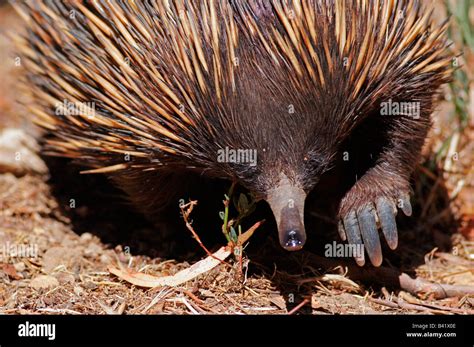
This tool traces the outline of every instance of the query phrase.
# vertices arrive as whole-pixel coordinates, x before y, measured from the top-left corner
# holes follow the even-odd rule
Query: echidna
[[[37,1],[15,4],[27,24],[28,33],[20,42],[23,64],[27,72],[27,87],[31,89],[35,102],[31,107],[36,123],[47,130],[45,153],[70,158],[89,168],[88,173],[105,173],[148,215],[161,216],[180,195],[188,177],[210,177],[235,181],[269,204],[275,216],[281,246],[290,251],[301,249],[306,241],[304,214],[306,197],[318,184],[323,175],[339,173],[333,189],[348,188],[338,205],[339,231],[342,239],[352,244],[363,244],[373,265],[381,265],[382,255],[378,229],[382,231],[390,248],[395,250],[398,240],[395,218],[398,206],[407,215],[411,214],[409,178],[416,165],[429,127],[435,97],[440,86],[449,80],[452,65],[445,38],[447,21],[440,26],[433,25],[432,13],[418,0],[285,0],[117,1]],[[358,254],[355,261],[364,265],[364,254]],[[255,152],[256,160],[243,156]]]

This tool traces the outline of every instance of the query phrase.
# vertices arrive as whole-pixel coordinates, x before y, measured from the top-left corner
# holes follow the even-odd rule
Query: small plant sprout
[[[241,221],[255,210],[256,202],[254,198],[249,199],[245,194],[241,193],[238,198],[233,198],[236,182],[233,182],[227,194],[224,194],[224,211],[220,211],[219,215],[223,223],[221,229],[227,241],[227,247],[231,253],[235,256],[239,264],[239,276],[242,274],[244,245],[252,235],[257,228],[264,222],[263,220],[256,223],[246,231],[242,233]],[[204,245],[199,236],[192,226],[192,221],[189,217],[195,205],[197,205],[197,201],[190,201],[186,204],[182,198],[179,202],[180,209],[187,228],[192,234],[200,246],[206,253],[210,257],[215,258],[214,254]],[[235,218],[230,218],[230,209],[231,201],[233,201],[234,206],[238,213]],[[218,260],[223,263],[228,264],[219,258]]]

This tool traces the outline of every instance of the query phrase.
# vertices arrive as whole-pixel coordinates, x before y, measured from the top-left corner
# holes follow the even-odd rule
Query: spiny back
[[[217,150],[226,146],[237,148],[256,148],[259,152],[259,168],[245,168],[254,174],[265,165],[271,165],[285,153],[296,153],[302,156],[336,144],[382,100],[406,95],[414,99],[430,98],[434,91],[448,78],[450,63],[443,34],[448,24],[433,26],[430,11],[422,8],[420,1],[403,0],[299,1],[209,1],[107,2],[64,2],[35,1],[15,5],[28,24],[28,35],[20,41],[28,82],[36,102],[31,108],[36,123],[50,131],[46,150],[51,154],[73,158],[99,172],[111,172],[133,167],[142,170],[154,170],[164,166],[205,170],[214,175],[224,177],[235,176],[236,166],[217,162]],[[69,103],[86,105],[72,112],[62,105]],[[294,106],[296,112],[289,116],[285,106]],[[298,160],[289,155],[288,163],[295,164]],[[124,155],[131,156],[132,160],[124,160]]]

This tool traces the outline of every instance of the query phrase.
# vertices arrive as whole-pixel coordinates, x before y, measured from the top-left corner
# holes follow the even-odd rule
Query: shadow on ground
[[[45,158],[51,172],[50,185],[63,213],[70,218],[74,230],[78,235],[87,232],[98,236],[102,242],[112,248],[119,246],[132,254],[194,262],[206,255],[182,224],[182,228],[178,228],[172,240],[163,237],[154,225],[128,205],[122,192],[113,186],[107,178],[101,175],[79,175],[79,168],[64,159]],[[314,290],[310,285],[301,285],[305,278],[319,276],[330,270],[308,258],[309,252],[324,257],[326,244],[330,244],[335,240],[340,243],[334,224],[329,217],[319,218],[314,216],[330,216],[334,213],[323,203],[315,207],[314,211],[307,211],[306,223],[309,237],[304,252],[288,253],[279,246],[276,230],[276,224],[267,203],[260,202],[256,211],[244,224],[244,229],[259,220],[267,220],[257,231],[246,249],[250,262],[248,274],[269,277],[285,299],[289,310],[311,295]],[[457,227],[454,217],[442,206],[447,206],[448,196],[441,181],[436,184],[428,177],[417,171],[414,178],[413,216],[409,218],[401,215],[397,217],[399,232],[399,248],[394,252],[383,244],[384,266],[413,275],[417,267],[425,263],[425,255],[435,248],[441,251],[451,251],[451,235]],[[194,226],[205,244],[213,251],[226,242],[220,230],[221,222],[218,217],[219,205],[200,207],[192,216]],[[367,280],[361,285],[379,292],[382,286],[376,281]],[[436,209],[426,209],[425,201],[436,205]],[[218,184],[223,196],[227,184]],[[212,198],[221,203],[220,194],[214,194]],[[433,215],[432,211],[442,211],[442,214]],[[173,218],[179,218],[179,209],[176,205],[177,215]],[[326,201],[323,194],[320,201]],[[208,207],[208,211],[202,210]]]

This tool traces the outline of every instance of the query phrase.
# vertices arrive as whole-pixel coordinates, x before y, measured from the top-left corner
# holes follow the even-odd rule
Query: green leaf
[[[236,196],[233,196],[233,205],[237,210],[240,214],[241,212],[239,208],[239,202]]]
[[[235,243],[237,243],[238,239],[237,233],[236,232],[233,226],[231,226],[230,229],[230,236],[231,240]]]
[[[238,208],[239,212],[243,212],[248,210],[249,204],[248,200],[245,194],[241,193],[239,197],[238,204]]]

